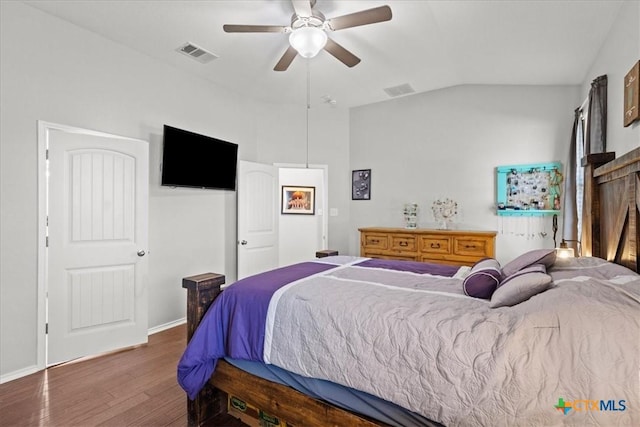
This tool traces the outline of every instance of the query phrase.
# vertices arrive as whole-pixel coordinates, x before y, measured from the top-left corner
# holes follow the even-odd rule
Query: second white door
[[[238,168],[238,218],[237,275],[239,279],[278,267],[278,170],[275,166],[247,161],[239,161]]]

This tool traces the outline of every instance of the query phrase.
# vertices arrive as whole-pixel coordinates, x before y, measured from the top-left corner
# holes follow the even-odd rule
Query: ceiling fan
[[[358,57],[328,37],[327,32],[387,21],[393,17],[389,6],[382,6],[328,19],[318,10],[314,9],[317,0],[291,0],[294,10],[290,26],[268,25],[241,25],[227,24],[222,27],[226,33],[260,33],[271,32],[288,33],[290,45],[273,69],[277,71],[285,71],[298,54],[310,59],[323,49],[349,67],[357,65],[360,61]]]

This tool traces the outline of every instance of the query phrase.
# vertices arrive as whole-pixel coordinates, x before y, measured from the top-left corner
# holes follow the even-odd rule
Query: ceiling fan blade
[[[358,64],[361,60],[345,48],[329,38],[323,50],[325,50],[337,59],[342,62],[349,67],[352,67]]]
[[[337,30],[387,21],[391,20],[392,14],[390,7],[385,5],[380,7],[370,9],[329,19],[326,21],[329,27],[333,30]]]
[[[311,4],[310,0],[291,0],[294,9],[296,14],[297,15],[301,17],[308,17],[312,16],[311,5]]]
[[[284,26],[257,25],[243,25],[225,24],[223,26],[223,30],[228,33],[250,33],[275,32],[284,33],[288,27]]]
[[[274,68],[274,71],[283,71],[287,70],[289,66],[297,55],[297,51],[290,45],[283,55]]]

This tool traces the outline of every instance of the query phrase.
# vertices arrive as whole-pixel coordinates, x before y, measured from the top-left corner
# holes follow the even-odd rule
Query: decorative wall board
[[[562,198],[562,185],[563,179],[561,162],[544,163],[519,165],[500,166],[496,168],[497,184],[496,209],[499,216],[529,216],[558,214],[561,208]]]

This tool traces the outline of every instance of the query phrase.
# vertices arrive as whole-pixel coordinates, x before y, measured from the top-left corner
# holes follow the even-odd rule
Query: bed
[[[592,178],[586,181],[588,209],[583,257],[556,261],[554,251],[532,251],[501,267],[486,260],[472,269],[351,257],[329,257],[277,270],[237,282],[222,292],[223,275],[207,274],[186,278],[182,285],[188,289],[188,345],[178,367],[178,380],[188,394],[188,424],[201,426],[210,417],[227,411],[227,395],[237,396],[296,426],[465,425],[639,425],[640,283],[637,252],[638,243],[640,148],[614,160],[607,156],[592,156],[587,166]],[[339,387],[318,398],[313,385],[306,388],[306,378],[314,378]],[[351,403],[341,404],[344,391],[357,393],[343,398],[382,411],[354,410]],[[255,365],[275,366],[282,371],[269,373],[254,371]],[[480,298],[493,279],[496,287],[489,298]],[[283,379],[291,374],[297,390]]]

